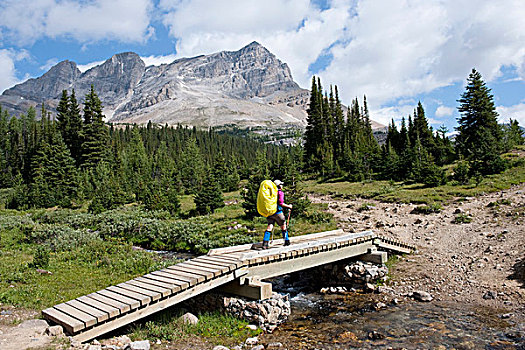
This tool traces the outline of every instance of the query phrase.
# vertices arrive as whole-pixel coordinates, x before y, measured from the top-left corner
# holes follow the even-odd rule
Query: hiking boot
[[[284,246],[289,246],[291,244],[289,240],[285,240],[284,242]]]
[[[263,249],[269,249],[269,241],[263,241],[262,248]]]

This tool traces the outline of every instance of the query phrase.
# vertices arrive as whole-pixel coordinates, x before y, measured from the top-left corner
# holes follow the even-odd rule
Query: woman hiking
[[[269,249],[269,242],[274,225],[276,223],[281,227],[283,239],[284,239],[284,246],[290,245],[286,221],[285,217],[283,213],[283,208],[291,210],[293,205],[284,203],[283,181],[278,180],[273,180],[274,184],[278,187],[277,202],[277,211],[273,214],[267,217],[267,221],[268,225],[266,230],[264,234],[262,249]]]

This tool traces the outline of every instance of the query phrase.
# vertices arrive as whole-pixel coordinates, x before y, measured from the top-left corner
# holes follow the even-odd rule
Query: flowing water
[[[265,343],[280,342],[288,349],[495,349],[525,349],[525,325],[514,325],[501,318],[497,310],[483,309],[474,309],[468,305],[449,304],[437,302],[426,303],[408,302],[395,305],[391,304],[376,311],[377,303],[370,301],[370,295],[353,293],[344,295],[320,295],[316,293],[300,294],[291,297],[292,314],[288,322],[280,326],[274,333],[262,336]]]

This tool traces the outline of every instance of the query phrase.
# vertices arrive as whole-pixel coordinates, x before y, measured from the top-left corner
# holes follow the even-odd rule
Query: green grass
[[[306,182],[304,187],[309,193],[326,194],[338,198],[350,199],[354,198],[373,199],[386,202],[391,202],[425,204],[430,205],[434,203],[442,203],[460,198],[477,196],[482,194],[510,188],[511,186],[525,182],[525,167],[522,162],[517,162],[519,165],[510,168],[500,174],[492,175],[485,177],[481,183],[477,186],[475,184],[457,185],[450,182],[441,186],[429,188],[421,184],[405,184],[401,182],[378,181],[368,182],[328,182],[322,183],[311,180]]]
[[[262,331],[259,329],[255,331],[246,328],[248,322],[238,319],[234,317],[216,312],[212,313],[202,313],[197,315],[199,322],[195,325],[184,324],[178,319],[182,314],[181,310],[163,312],[142,324],[136,325],[129,329],[130,335],[132,339],[144,339],[170,341],[183,340],[195,336],[206,338],[207,341],[217,345],[219,344],[229,346],[235,345],[243,342],[246,338],[258,335]]]
[[[24,211],[0,210],[0,302],[28,308],[41,309],[96,291],[164,267],[175,262],[161,260],[157,254],[132,249],[132,245],[144,245],[149,248],[169,246],[185,251],[190,250],[196,253],[205,253],[209,248],[261,241],[266,225],[266,218],[259,217],[249,220],[245,218],[240,192],[225,193],[225,200],[231,204],[219,209],[213,214],[200,217],[189,217],[194,205],[192,196],[184,196],[181,201],[185,219],[173,218],[166,213],[145,211],[141,206],[131,205],[97,215],[89,214],[83,209],[43,209]],[[335,229],[336,225],[331,215],[321,212],[326,206],[313,204],[307,218],[291,218],[290,236]],[[37,267],[47,270],[52,274],[37,273]],[[277,239],[280,235],[280,231],[277,227],[274,232]],[[232,229],[237,224],[241,224],[241,229]],[[176,242],[169,242],[174,239],[180,240]],[[178,230],[175,235],[172,230]]]

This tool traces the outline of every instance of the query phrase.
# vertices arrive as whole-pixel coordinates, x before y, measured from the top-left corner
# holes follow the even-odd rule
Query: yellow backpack
[[[260,215],[267,217],[277,212],[277,207],[278,189],[274,182],[270,180],[264,180],[260,185],[257,198],[257,209]]]

